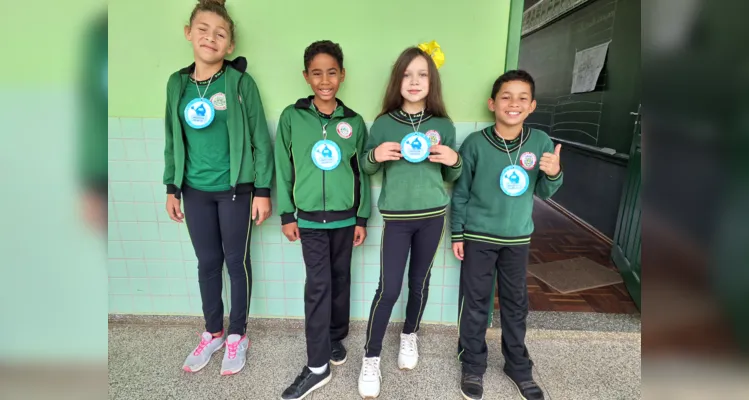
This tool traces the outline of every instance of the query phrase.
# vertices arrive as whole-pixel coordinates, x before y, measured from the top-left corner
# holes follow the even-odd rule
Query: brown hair
[[[400,54],[393,67],[382,105],[382,109],[378,117],[389,113],[402,107],[403,101],[401,93],[401,89],[404,73],[411,62],[417,57],[421,56],[427,60],[428,68],[429,90],[425,104],[426,110],[436,117],[449,118],[442,97],[442,90],[440,78],[438,70],[433,60],[427,53],[416,47],[409,47]]]
[[[234,23],[225,7],[226,0],[199,0],[192,12],[189,20],[191,25],[197,13],[203,11],[212,12],[220,16],[229,24],[231,41],[234,42]]]

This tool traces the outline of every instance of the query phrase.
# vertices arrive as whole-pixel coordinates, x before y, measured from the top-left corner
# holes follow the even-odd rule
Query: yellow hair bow
[[[440,45],[435,41],[431,41],[431,42],[419,44],[418,48],[430,55],[438,69],[443,65],[445,60],[445,56],[441,49]]]

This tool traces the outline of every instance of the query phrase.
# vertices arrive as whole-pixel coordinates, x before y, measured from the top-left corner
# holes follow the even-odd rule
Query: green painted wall
[[[405,47],[434,39],[442,45],[447,60],[441,71],[446,103],[456,128],[458,146],[468,134],[489,124],[492,116],[485,105],[493,81],[517,55],[505,58],[507,47],[517,52],[519,29],[511,29],[510,0],[476,0],[470,8],[455,2],[440,2],[441,9],[431,9],[427,0],[406,3],[384,0],[377,6],[353,0],[334,10],[298,0],[286,0],[283,6],[262,2],[229,0],[229,8],[238,26],[238,54],[248,57],[250,72],[259,84],[272,137],[282,108],[310,92],[301,75],[303,50],[311,41],[328,38],[342,43],[348,77],[339,96],[369,122],[375,118],[392,63]],[[108,284],[110,313],[202,315],[195,257],[185,225],[170,222],[164,210],[165,190],[161,180],[163,169],[165,84],[170,73],[192,62],[191,45],[184,39],[182,27],[192,10],[192,0],[129,1],[117,0],[109,5],[109,105],[108,136]],[[281,235],[280,217],[274,215],[259,228],[253,230],[251,247],[253,286],[250,314],[254,317],[304,318],[303,286],[305,277],[300,242],[290,243]],[[379,278],[380,239],[384,221],[374,206],[365,243],[354,250],[352,259],[351,318],[366,320]],[[431,276],[429,301],[424,311],[424,323],[455,324],[458,316],[459,262],[452,256],[448,231],[438,250]],[[372,200],[375,205],[381,189],[381,173],[372,178]],[[392,320],[404,320],[405,303],[400,300],[393,311]],[[223,297],[229,299],[229,284],[225,284]],[[508,30],[517,36],[508,41]]]
[[[303,49],[314,40],[329,39],[339,42],[344,50],[347,79],[338,97],[371,121],[376,115],[392,63],[405,47],[432,40],[438,40],[447,57],[441,72],[448,112],[455,121],[490,121],[491,115],[486,111],[485,102],[493,80],[504,71],[511,0],[440,1],[416,0],[405,3],[399,0],[355,1],[323,3],[305,0],[261,1],[228,0],[227,6],[237,25],[237,48],[234,54],[248,57],[250,72],[258,82],[268,119],[276,119],[285,106],[309,92],[301,75]],[[163,117],[166,81],[170,73],[192,62],[191,45],[184,39],[183,30],[195,2],[188,0],[117,0],[109,2],[109,115],[119,117]]]

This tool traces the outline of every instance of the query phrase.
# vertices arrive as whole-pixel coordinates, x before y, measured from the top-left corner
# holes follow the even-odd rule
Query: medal
[[[321,120],[321,124],[323,139],[318,141],[313,145],[311,155],[312,160],[315,166],[324,171],[330,171],[338,167],[342,158],[341,148],[333,141],[327,139],[327,126],[330,121],[329,119],[324,123],[322,122],[323,116],[313,104],[312,105]]]
[[[197,80],[195,81],[198,97],[189,102],[184,111],[185,120],[190,127],[194,129],[202,129],[208,126],[212,123],[215,116],[215,109],[211,101],[204,98],[204,96],[208,90],[214,76],[212,76],[203,94],[201,95]]]
[[[514,163],[512,159],[505,140],[499,134],[494,127],[494,131],[502,140],[510,162],[510,165],[503,169],[499,178],[499,185],[501,190],[508,196],[515,197],[523,195],[527,190],[529,186],[530,180],[528,173],[522,168],[516,165],[520,154],[520,148],[523,142],[523,131],[521,131],[520,141],[518,145],[516,159]]]
[[[323,139],[315,143],[312,149],[312,153],[311,154],[313,162],[318,168],[324,171],[329,171],[334,169],[341,163],[341,151],[339,146],[331,140]]]
[[[500,177],[499,184],[503,192],[509,196],[514,197],[519,196],[526,192],[529,186],[529,177],[526,171],[518,166],[514,165],[510,165],[503,170]]]
[[[419,131],[420,125],[424,117],[425,110],[422,110],[418,125],[415,126],[409,115],[409,121],[413,128],[414,132],[407,135],[401,140],[401,153],[406,161],[417,163],[424,161],[428,157],[431,144],[430,139],[425,135]]]
[[[401,152],[405,160],[414,163],[418,163],[424,160],[428,157],[431,144],[429,139],[421,132],[413,132],[413,133],[406,135],[401,142]]]

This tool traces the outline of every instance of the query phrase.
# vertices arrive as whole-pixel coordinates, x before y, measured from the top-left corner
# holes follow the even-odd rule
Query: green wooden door
[[[641,204],[641,114],[638,109],[638,113],[633,113],[636,117],[634,131],[634,136],[631,148],[626,181],[621,200],[619,209],[612,253],[612,258],[620,273],[629,292],[638,308],[641,308],[641,217],[642,213]]]

